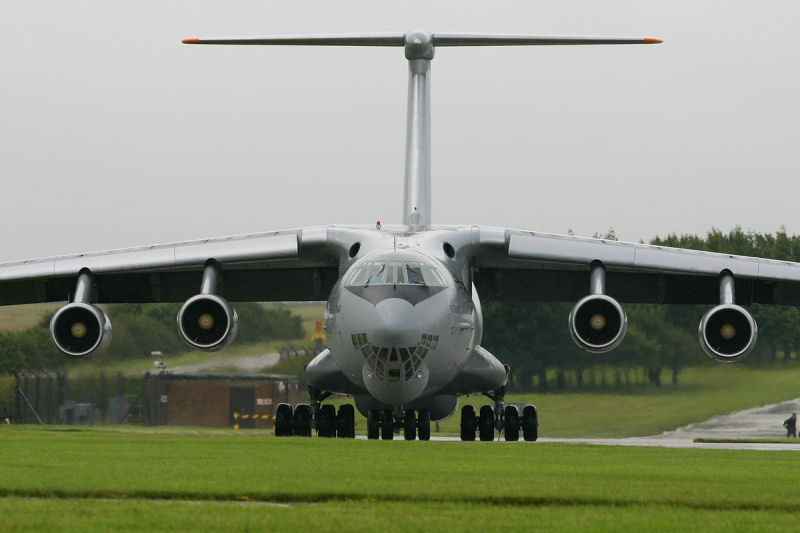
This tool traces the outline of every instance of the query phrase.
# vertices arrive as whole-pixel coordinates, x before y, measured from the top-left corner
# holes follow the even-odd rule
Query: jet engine
[[[743,308],[735,304],[735,290],[733,274],[727,270],[720,273],[719,284],[720,304],[707,312],[703,317],[699,325],[699,337],[701,346],[708,356],[719,361],[728,362],[736,361],[746,356],[755,345],[757,336],[757,325],[751,315]]]
[[[111,323],[106,314],[95,306],[80,302],[76,302],[65,305],[57,311],[51,320],[50,327],[52,338],[56,346],[66,355],[73,358],[88,358],[103,352],[110,344],[112,333]]]
[[[56,346],[66,355],[73,358],[88,358],[103,352],[110,344],[112,333],[111,323],[106,314],[92,304],[94,296],[95,285],[92,271],[83,268],[78,275],[76,285],[70,303],[59,309],[52,318],[50,324],[51,336]]]
[[[746,356],[755,345],[757,336],[757,324],[749,313],[742,307],[732,304],[721,304],[708,311],[703,317],[699,325],[699,336],[701,346],[707,355],[719,361],[728,362],[736,361]]]
[[[217,294],[220,275],[220,265],[214,261],[209,261],[205,267],[201,289],[201,293],[189,298],[180,309],[177,316],[179,330],[185,341],[191,346],[200,350],[211,351],[220,350],[232,342],[238,329],[238,315],[231,305],[223,298]]]
[[[627,316],[619,303],[613,298],[605,294],[605,269],[602,263],[596,261],[591,264],[589,295],[578,301],[572,309],[569,316],[569,329],[573,340],[580,348],[593,353],[603,353],[614,349],[623,341],[627,328]]]
[[[199,294],[186,301],[180,310],[177,319],[180,332],[186,342],[192,347],[207,351],[214,351],[219,350],[230,344],[235,337],[238,327],[238,317],[236,312],[226,300],[216,295],[210,294]]]
[[[577,302],[571,311],[569,317],[569,328],[573,341],[581,348],[592,353],[601,353],[609,351],[615,348],[623,341],[627,328],[627,317],[621,306],[615,299],[603,294],[593,294],[585,297]]]

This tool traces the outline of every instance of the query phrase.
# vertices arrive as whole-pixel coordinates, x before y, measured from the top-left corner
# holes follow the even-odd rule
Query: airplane
[[[576,301],[567,319],[570,336],[581,349],[600,354],[619,346],[627,330],[627,315],[619,302],[711,304],[698,326],[700,344],[709,356],[724,363],[740,360],[754,348],[758,326],[744,306],[754,303],[793,305],[800,303],[800,263],[486,226],[436,226],[432,218],[430,156],[430,70],[436,47],[467,46],[658,44],[659,39],[641,38],[430,33],[422,30],[388,34],[194,38],[182,43],[216,45],[295,45],[403,47],[409,68],[407,130],[402,225],[310,227],[0,264],[0,305],[68,301],[54,315],[49,326],[54,343],[67,356],[78,359],[96,356],[109,346],[113,326],[97,303],[184,302],[177,316],[178,330],[190,347],[211,352],[231,344],[237,332],[237,314],[230,301],[326,301],[325,324],[329,345],[305,367],[310,402],[296,405],[281,404],[276,407],[275,435],[355,437],[354,406],[324,403],[333,393],[353,396],[357,410],[367,418],[367,438],[392,439],[402,429],[404,439],[430,439],[430,424],[455,414],[460,396],[485,395],[492,401],[477,412],[468,404],[461,409],[461,439],[490,441],[500,434],[508,441],[538,439],[537,407],[504,404],[509,367],[481,346],[483,323],[481,300]]]

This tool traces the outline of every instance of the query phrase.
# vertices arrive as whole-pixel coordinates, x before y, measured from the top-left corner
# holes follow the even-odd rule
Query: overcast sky
[[[800,233],[800,39],[796,38],[800,4],[797,0],[716,1],[390,2],[145,1],[141,2],[4,0],[0,6],[0,261],[314,225],[400,223],[402,205],[407,67],[401,48],[222,47],[181,45],[181,38],[200,36],[374,32],[411,30],[658,37],[664,45],[438,49],[432,67],[433,217],[434,224],[480,224],[587,236],[614,227],[620,239],[638,241],[673,232],[703,234],[713,226],[726,231],[735,225],[770,233],[785,225],[789,233]]]

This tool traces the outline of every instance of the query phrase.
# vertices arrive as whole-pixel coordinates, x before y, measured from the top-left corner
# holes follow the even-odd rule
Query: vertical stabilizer
[[[403,46],[409,63],[409,80],[403,223],[416,228],[431,225],[431,159],[430,96],[430,68],[435,46],[504,46],[531,45],[535,46],[564,45],[658,44],[660,39],[629,37],[607,37],[520,35],[465,34],[457,33],[429,33],[422,30],[405,33],[400,32],[377,34],[231,37],[194,38],[182,40],[186,44],[253,45],[367,46]]]
[[[430,92],[430,67],[434,54],[432,34],[419,31],[405,34],[405,52],[409,65],[408,103],[407,110],[407,128],[403,215],[403,223],[413,227],[422,227],[431,224],[431,163]]]

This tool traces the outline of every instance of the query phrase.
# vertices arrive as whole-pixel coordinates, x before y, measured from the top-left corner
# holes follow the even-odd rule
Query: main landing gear
[[[311,437],[312,429],[316,429],[319,437],[355,438],[355,426],[354,409],[352,405],[348,404],[340,406],[337,414],[334,405],[320,403],[331,394],[325,393],[310,387],[309,391],[311,400],[311,404],[298,404],[293,408],[291,404],[281,403],[277,406],[275,418],[274,430],[276,436],[302,436]]]
[[[473,405],[465,405],[461,411],[461,428],[460,435],[462,441],[475,441],[477,433],[481,441],[492,441],[495,437],[495,430],[504,433],[505,441],[518,441],[521,431],[524,441],[536,441],[538,437],[538,417],[536,407],[529,404],[524,406],[521,413],[516,405],[504,405],[505,387],[484,394],[492,400],[494,404],[481,406],[478,416]]]
[[[374,439],[393,440],[395,430],[402,431],[405,440],[415,440],[418,436],[420,440],[430,440],[430,412],[426,409],[414,410],[410,409],[395,411],[388,409],[369,409],[367,413],[367,439]]]

